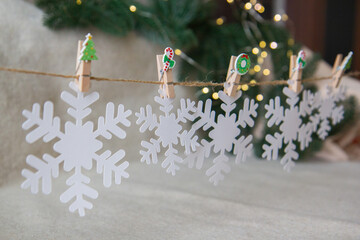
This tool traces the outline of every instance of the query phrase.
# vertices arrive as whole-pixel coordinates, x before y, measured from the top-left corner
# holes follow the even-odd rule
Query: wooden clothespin
[[[302,49],[298,54],[298,56],[294,55],[293,54],[290,58],[289,77],[289,88],[295,92],[295,93],[299,93],[301,91],[302,87],[302,82],[301,84],[302,76],[302,71],[306,64],[305,57],[306,57],[305,53]]]
[[[226,79],[226,81],[224,91],[228,96],[235,97],[238,85],[240,83],[241,75],[243,75],[247,73],[250,67],[251,62],[249,57],[246,53],[242,53],[238,56],[231,56],[227,74]]]
[[[174,67],[176,62],[173,60],[174,54],[174,52],[172,48],[168,47],[164,50],[164,55],[156,55],[157,65],[157,69],[158,73],[159,81],[161,81],[165,84],[160,85],[160,88],[165,89],[166,94],[168,98],[175,98],[175,96],[174,85],[170,84],[168,84],[173,82],[172,72],[172,68]]]
[[[91,62],[93,60],[97,60],[96,51],[94,47],[94,43],[92,39],[92,36],[89,32],[86,36],[86,40],[85,41],[79,40],[78,45],[77,57],[76,62],[76,76],[78,76],[75,80],[75,82],[79,88],[80,92],[85,92],[89,91],[90,87]]]
[[[340,85],[341,79],[344,73],[350,66],[353,53],[351,50],[345,59],[343,61],[343,56],[342,54],[338,54],[336,57],[333,67],[332,71],[333,79],[332,84],[334,88],[336,88]]]

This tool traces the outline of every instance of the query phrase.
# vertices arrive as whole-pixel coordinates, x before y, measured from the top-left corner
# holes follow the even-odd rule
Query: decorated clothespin
[[[173,82],[172,71],[172,69],[175,65],[175,60],[173,60],[174,56],[174,52],[172,48],[169,47],[165,48],[164,53],[163,55],[158,55],[156,56],[157,62],[157,69],[158,73],[159,81],[161,81],[165,84],[160,85],[161,89],[165,87],[165,91],[168,98],[175,98],[175,94],[174,87],[172,84],[168,84]]]
[[[341,79],[345,71],[350,68],[351,64],[352,57],[353,53],[351,50],[342,62],[343,55],[342,54],[338,54],[336,57],[333,67],[332,71],[333,79],[332,83],[334,88],[337,88],[339,85],[341,81]],[[341,61],[341,65],[340,63]]]
[[[294,55],[293,54],[290,58],[289,78],[289,88],[295,92],[298,93],[301,91],[302,87],[301,81],[302,79],[302,71],[304,67],[305,69],[306,63],[305,59],[306,57],[305,53],[302,49],[300,52],[299,50],[298,56]]]
[[[228,96],[235,97],[236,91],[238,86],[236,85],[240,83],[241,75],[242,75],[246,74],[249,70],[251,62],[249,57],[246,53],[242,53],[238,56],[231,56],[231,57],[229,65],[225,84],[224,91]]]
[[[75,81],[78,87],[81,92],[87,92],[90,88],[90,81],[91,65],[91,61],[93,60],[97,60],[96,51],[94,47],[94,43],[92,39],[92,36],[89,32],[86,36],[86,40],[85,41],[79,40],[78,45],[78,49],[76,63],[76,73],[77,79],[76,77]]]

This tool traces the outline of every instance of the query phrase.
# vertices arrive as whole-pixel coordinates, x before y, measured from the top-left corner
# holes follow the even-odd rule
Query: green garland
[[[273,62],[273,73],[274,79],[288,79],[289,53],[297,53],[301,46],[295,43],[286,29],[270,21],[263,20],[257,12],[244,10],[242,1],[235,1],[230,5],[232,12],[232,22],[220,24],[216,22],[218,16],[214,17],[215,11],[217,7],[215,1],[195,0],[149,0],[147,5],[128,0],[84,0],[80,1],[70,0],[36,0],[37,5],[45,11],[44,24],[54,29],[94,26],[108,33],[123,36],[132,31],[137,31],[147,38],[163,46],[170,46],[181,51],[196,62],[196,64],[183,61],[180,65],[179,80],[196,79],[201,81],[224,82],[230,57],[243,52],[250,54],[252,64],[257,62],[261,52],[266,51]],[[282,96],[282,85],[261,89],[264,99],[260,102],[259,111],[263,111],[265,103],[275,96]],[[315,70],[320,56],[315,54],[313,58],[307,61],[307,66],[302,73],[304,78],[311,76]],[[336,129],[342,129],[345,122],[354,119],[356,104],[345,104],[345,118]],[[237,102],[238,108],[233,111],[238,112],[245,96],[254,99],[260,93],[260,87],[250,87]],[[260,156],[265,135],[274,131],[266,127],[255,143],[255,153]],[[210,88],[206,94],[199,89],[196,94],[201,101],[210,97],[222,88]],[[314,136],[313,141],[303,154],[318,150],[321,146],[321,140]],[[247,82],[258,77],[253,71],[242,77],[241,82]],[[220,100],[214,100],[213,107],[217,113],[221,113]],[[277,43],[277,48],[271,49],[269,45],[272,41]],[[263,48],[259,47],[260,41],[265,41],[267,47]],[[259,48],[259,54],[251,54],[253,48]],[[250,134],[255,129],[247,128],[244,134]],[[354,102],[354,99],[346,99],[345,103]],[[314,86],[305,85],[305,87],[317,90]],[[259,112],[257,116],[264,116],[264,112]],[[260,117],[255,120],[260,121]]]

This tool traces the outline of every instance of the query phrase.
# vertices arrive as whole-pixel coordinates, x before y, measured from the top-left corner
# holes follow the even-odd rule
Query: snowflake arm
[[[236,142],[234,146],[234,154],[236,155],[235,162],[235,163],[239,164],[240,162],[244,162],[249,155],[250,157],[251,152],[253,148],[253,144],[251,142],[253,138],[252,135],[250,135],[245,138],[245,136],[241,136]]]
[[[118,112],[116,117],[115,115],[114,104],[110,102],[110,103],[107,104],[106,109],[106,113],[105,117],[99,117],[98,124],[98,128],[96,132],[95,133],[96,136],[101,135],[107,139],[111,139],[112,135],[112,134],[121,139],[124,139],[126,136],[126,132],[121,128],[117,125],[120,123],[127,127],[129,127],[131,123],[130,122],[127,118],[131,115],[131,110],[127,110],[127,111],[124,110],[124,106],[121,104],[118,105]]]
[[[308,147],[310,143],[312,140],[312,134],[317,131],[317,127],[320,122],[320,115],[318,114],[314,114],[309,116],[309,122],[305,124],[306,123],[302,124],[302,125],[298,131],[298,140],[300,143],[300,149],[303,150],[307,147]]]
[[[213,141],[209,142],[204,139],[201,141],[201,145],[195,150],[197,151],[186,156],[182,163],[184,164],[188,164],[189,169],[190,168],[194,168],[194,164],[197,169],[201,169],[203,166],[204,159],[209,157],[210,155],[211,150],[214,144],[214,142]]]
[[[344,107],[342,106],[337,106],[339,107],[335,107],[332,112],[331,116],[332,120],[332,124],[334,125],[340,122],[344,117]]]
[[[172,104],[173,100],[166,97],[163,97],[157,96],[154,98],[155,102],[156,102],[160,104],[160,107],[159,107],[162,112],[166,115],[170,114],[171,110],[173,109],[173,105]],[[159,92],[160,94],[160,89]]]
[[[146,108],[146,114],[144,108],[140,108],[140,112],[135,114],[138,119],[137,118],[136,124],[141,124],[140,131],[142,133],[146,131],[148,129],[151,131],[156,127],[158,126],[156,115],[152,113],[152,109],[150,105],[147,105]]]
[[[312,125],[313,129],[312,128],[312,132],[316,132],[317,130],[317,126],[320,122],[320,115],[318,114],[314,114],[310,116],[310,121]]]
[[[152,163],[155,164],[158,162],[158,158],[157,155],[159,151],[160,153],[160,141],[152,138],[151,140],[150,138],[150,142],[144,141],[141,142],[141,146],[142,146],[147,149],[147,151],[141,150],[140,151],[141,156],[142,154],[141,162],[145,162],[148,164]]]
[[[196,169],[200,169],[202,168],[205,157],[205,148],[202,146],[201,146],[196,149],[196,152],[188,154],[183,160],[182,164],[187,164],[189,168],[193,168],[195,166]]]
[[[92,203],[84,199],[84,195],[85,196],[92,199],[96,199],[98,196],[98,192],[86,184],[90,184],[90,178],[82,174],[80,168],[76,168],[74,175],[67,179],[66,183],[69,187],[65,192],[61,194],[60,199],[61,203],[67,203],[74,198],[75,198],[74,202],[69,207],[70,212],[74,212],[77,210],[80,216],[85,216],[85,209],[92,209],[93,205]]]
[[[97,162],[97,171],[99,174],[103,173],[103,183],[105,187],[109,187],[112,185],[113,173],[115,180],[115,184],[121,184],[121,179],[124,178],[129,178],[129,174],[125,171],[129,165],[129,161],[125,161],[120,164],[118,164],[125,156],[125,151],[121,149],[120,150],[115,153],[116,154],[111,155],[111,152],[108,150],[99,156],[98,154],[94,157]]]
[[[307,147],[308,147],[310,142],[312,141],[312,137],[311,137],[314,130],[314,127],[312,122],[308,122],[307,124],[303,124],[300,128],[298,134],[298,140],[300,143],[300,149],[303,150]]]
[[[166,169],[167,174],[168,173],[170,173],[174,176],[176,173],[180,168],[177,164],[178,163],[182,163],[183,161],[184,160],[177,155],[178,151],[175,149],[170,145],[166,152],[165,153],[166,158],[165,159],[162,163],[161,166]]]
[[[277,133],[275,133],[274,136],[273,136],[269,134],[266,135],[265,139],[269,144],[270,145],[264,144],[263,146],[264,152],[262,155],[262,157],[267,159],[268,160],[276,160],[278,157],[278,152],[282,147],[283,138],[283,134]]]
[[[314,94],[311,93],[311,91],[303,91],[303,95],[302,100],[300,103],[299,109],[300,111],[300,115],[303,116],[309,115],[311,114],[313,110]]]
[[[269,119],[266,126],[271,127],[275,124],[278,125],[283,121],[284,117],[284,110],[283,106],[280,105],[280,97],[276,96],[274,102],[274,99],[270,99],[269,104],[267,104],[266,103],[265,108],[267,111],[264,118]]]
[[[26,163],[38,171],[34,172],[27,169],[22,170],[22,176],[27,179],[22,183],[21,188],[26,189],[30,187],[32,193],[34,194],[38,193],[39,188],[38,190],[40,179],[42,184],[42,192],[45,194],[49,194],[52,189],[52,177],[57,178],[59,174],[59,165],[62,161],[60,157],[55,158],[48,154],[44,154],[42,160],[32,155],[28,155],[26,159]]]
[[[198,137],[196,134],[194,137],[195,131],[191,130],[189,131],[185,130],[180,134],[179,138],[180,138],[181,145],[185,147],[185,154],[189,155],[191,151],[196,151],[196,148],[200,146],[200,145],[198,142]]]
[[[287,97],[286,102],[290,107],[291,108],[295,107],[296,103],[297,104],[299,100],[298,94],[294,92],[294,91],[287,87],[284,87],[283,90],[284,95],[288,96]]]
[[[323,119],[320,123],[320,126],[317,132],[320,138],[323,140],[328,136],[328,133],[331,129],[331,127],[327,118]]]
[[[208,180],[216,186],[218,185],[218,183],[224,179],[224,173],[229,173],[230,171],[231,170],[229,165],[227,164],[228,158],[224,153],[225,152],[220,152],[220,153],[214,160],[214,165],[207,170],[206,173],[207,176],[211,178]]]
[[[198,129],[202,128],[206,130],[216,125],[215,120],[215,111],[211,111],[212,102],[209,98],[205,103],[205,108],[203,101],[199,101],[194,114],[194,119],[197,119],[197,121],[193,122],[192,126],[189,132],[183,131],[180,138],[181,142],[185,142],[185,138],[189,139],[188,136],[192,136]],[[191,141],[186,142],[191,143],[189,146],[185,147],[186,151],[184,152],[188,155],[184,159],[182,163],[187,164],[189,168],[193,168],[194,166],[198,169],[202,168],[205,157],[208,157],[210,153],[212,145],[207,142],[206,140],[202,140],[202,146],[197,142],[198,138],[196,135],[196,138]],[[190,150],[190,149],[197,152],[187,154]],[[195,149],[192,148],[194,145]]]
[[[194,113],[196,110],[195,106],[195,102],[190,100],[191,99],[186,99],[186,100],[182,98],[180,101],[180,109],[178,109],[177,114],[177,121],[183,122],[184,123],[188,120],[193,121],[194,119],[194,115],[191,113]]]
[[[241,127],[245,128],[247,125],[251,127],[255,126],[254,125],[254,121],[253,118],[257,116],[257,114],[256,110],[258,106],[258,105],[253,98],[251,101],[247,98],[244,101],[243,109],[239,111],[238,122],[237,120],[237,125],[241,125]]]
[[[203,112],[203,102],[201,101],[198,102],[198,105],[196,109],[195,115],[195,119],[199,117],[198,121],[194,122],[191,130],[195,131],[201,128],[202,127],[205,131],[212,127],[216,125],[215,120],[216,112],[211,110],[212,102],[210,99],[207,99],[205,103],[205,107]]]
[[[203,139],[201,142],[201,143],[204,148],[204,155],[207,159],[210,156],[211,150],[214,145],[215,145],[214,141],[212,141],[208,142],[207,140]]]
[[[346,95],[346,89],[347,91],[346,87],[342,86],[341,86],[337,89],[339,90],[335,92],[333,96],[335,102],[338,103],[340,101],[345,99]]]
[[[314,109],[318,109],[320,106],[322,101],[320,100],[322,100],[320,92],[316,92],[314,95],[312,104],[312,108]]]
[[[54,107],[52,102],[45,102],[43,112],[43,117],[41,120],[40,113],[40,104],[34,104],[31,112],[27,110],[23,110],[23,115],[28,119],[23,123],[22,127],[24,130],[28,130],[34,126],[38,126],[28,133],[25,140],[29,143],[33,143],[42,137],[44,142],[48,142],[56,137],[60,137],[63,135],[60,131],[60,117],[53,117],[53,109]]]
[[[72,89],[77,93],[77,97],[64,90],[61,94],[61,98],[64,102],[68,103],[71,107],[67,110],[68,114],[78,121],[79,120],[81,120],[87,116],[91,113],[91,109],[88,107],[99,99],[99,95],[97,92],[93,92],[85,96],[85,94],[79,91],[76,86],[74,82],[71,82],[69,85],[71,89]]]
[[[299,155],[296,151],[296,147],[294,143],[290,141],[286,147],[285,148],[285,154],[282,158],[280,162],[284,167],[284,171],[285,170],[289,172],[295,165],[294,160],[297,160],[299,156]]]
[[[185,102],[185,99],[181,99],[180,104],[180,109],[178,109],[177,114],[177,121],[183,122],[184,123],[188,120],[193,121],[195,117],[193,113],[196,111],[195,102],[188,99]],[[181,133],[179,137],[181,145],[185,147],[185,154],[189,154],[191,150],[192,151],[195,151],[196,149],[199,145],[197,141],[199,136],[195,135],[195,131],[194,129],[190,129],[189,131],[185,130]]]
[[[226,114],[230,114],[232,110],[234,110],[236,107],[236,103],[235,103],[237,99],[239,99],[242,94],[242,92],[241,91],[237,91],[235,97],[231,97],[227,95],[224,91],[219,91],[218,93],[219,97],[222,101],[223,102],[220,106],[222,110],[223,109]]]

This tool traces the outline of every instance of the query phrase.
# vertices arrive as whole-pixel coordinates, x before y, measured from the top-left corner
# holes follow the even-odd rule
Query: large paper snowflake
[[[283,93],[287,96],[286,103],[290,106],[284,110],[284,108],[281,104],[279,95],[274,99],[270,99],[269,104],[265,105],[266,113],[264,118],[268,119],[267,126],[271,127],[274,125],[279,126],[280,132],[275,132],[273,135],[267,134],[265,139],[269,144],[263,144],[264,153],[261,155],[268,160],[277,160],[278,156],[278,152],[282,147],[282,143],[286,144],[285,153],[281,160],[281,164],[283,165],[285,170],[289,171],[294,165],[294,160],[298,159],[299,155],[296,149],[296,142],[300,142],[300,149],[303,150],[307,147],[312,140],[311,134],[317,129],[318,119],[316,116],[311,116],[315,108],[314,103],[314,94],[307,90],[303,92],[302,100],[299,102],[298,94],[287,87],[283,87]],[[308,117],[307,121],[303,120]]]
[[[151,138],[150,141],[142,141],[141,144],[145,149],[140,151],[141,156],[142,154],[141,162],[157,164],[158,160],[158,154],[161,149],[160,145],[166,149],[165,154],[166,158],[162,162],[161,166],[166,169],[166,172],[175,175],[177,170],[179,170],[179,163],[183,162],[182,156],[178,155],[178,151],[175,147],[179,144],[185,148],[185,154],[189,154],[190,152],[195,150],[198,145],[197,140],[198,138],[193,131],[182,130],[182,126],[181,123],[185,123],[194,119],[193,114],[196,110],[195,106],[195,102],[185,99],[180,99],[180,109],[178,109],[176,114],[171,111],[173,108],[173,100],[166,97],[163,90],[159,90],[160,96],[155,96],[154,100],[160,105],[160,110],[163,114],[158,117],[152,113],[152,107],[148,104],[145,109],[141,107],[140,112],[134,114],[138,117],[136,122],[139,126],[141,123],[140,132],[145,132],[146,130],[153,131],[155,128],[155,134],[158,138]]]
[[[225,113],[219,115],[215,121],[216,112],[211,110],[212,102],[209,98],[205,103],[205,107],[203,107],[203,102],[199,101],[195,115],[194,115],[197,120],[193,125],[191,131],[195,131],[201,128],[206,131],[210,129],[209,136],[211,138],[210,142],[204,139],[201,142],[201,146],[197,149],[196,153],[190,154],[185,158],[184,163],[191,167],[195,165],[198,169],[202,168],[204,159],[209,157],[212,150],[216,155],[213,161],[213,165],[206,171],[206,175],[209,177],[209,181],[216,185],[222,180],[224,179],[224,174],[230,172],[230,167],[228,163],[229,158],[225,153],[233,151],[235,158],[235,162],[238,163],[245,161],[246,157],[250,155],[253,147],[251,142],[253,137],[252,135],[242,136],[240,128],[244,128],[248,126],[253,127],[254,125],[254,120],[253,118],[257,116],[256,108],[257,110],[258,105],[253,99],[249,100],[247,97],[244,101],[243,108],[237,114],[233,111],[236,107],[236,100],[240,98],[242,92],[238,91],[235,97],[230,97],[220,90],[218,94],[220,100],[222,100],[221,108]]]
[[[329,119],[331,119],[332,125],[339,123],[343,118],[344,113],[344,109],[342,105],[338,105],[340,101],[345,99],[346,88],[341,85],[338,89],[334,89],[328,85],[326,88],[326,94],[324,98],[319,94],[315,95],[314,103],[314,107],[318,109],[318,113],[313,116],[318,120],[320,125],[317,131],[319,137],[324,140],[328,134],[331,129],[330,123]]]
[[[109,140],[113,135],[123,140],[126,136],[125,131],[118,126],[119,123],[129,128],[131,122],[127,119],[131,114],[130,110],[125,111],[123,105],[119,104],[117,115],[115,115],[114,103],[107,103],[105,117],[99,117],[97,129],[95,131],[93,122],[88,121],[84,123],[83,119],[91,113],[89,106],[99,99],[99,95],[96,91],[87,95],[77,90],[78,89],[72,81],[69,87],[76,92],[75,96],[64,90],[60,98],[71,106],[68,110],[68,114],[74,118],[74,122],[68,121],[65,124],[65,132],[60,131],[60,117],[53,117],[53,102],[45,102],[42,117],[40,114],[40,104],[34,104],[32,111],[24,110],[23,114],[27,119],[23,124],[23,129],[27,130],[32,129],[26,136],[27,142],[32,143],[42,138],[44,142],[48,142],[56,138],[60,139],[53,146],[54,150],[60,154],[56,158],[48,154],[44,154],[42,159],[30,154],[25,161],[36,170],[35,172],[25,169],[21,173],[26,179],[21,186],[23,189],[30,188],[32,193],[38,193],[40,181],[42,186],[42,193],[49,194],[52,189],[52,178],[57,178],[59,174],[59,166],[63,161],[63,167],[66,172],[73,171],[73,175],[67,179],[66,183],[69,187],[60,197],[61,202],[66,203],[73,201],[68,209],[72,212],[77,210],[80,216],[85,216],[85,209],[91,209],[94,205],[83,197],[94,199],[98,198],[98,193],[95,189],[88,185],[91,179],[82,173],[82,169],[89,170],[93,167],[93,159],[96,163],[97,173],[103,175],[103,183],[105,187],[110,187],[114,178],[116,184],[120,184],[123,177],[128,179],[129,175],[126,171],[129,163],[126,161],[121,162],[125,155],[125,151],[121,149],[113,154],[108,150],[100,154],[96,154],[103,146],[102,142],[96,138],[102,136]]]

